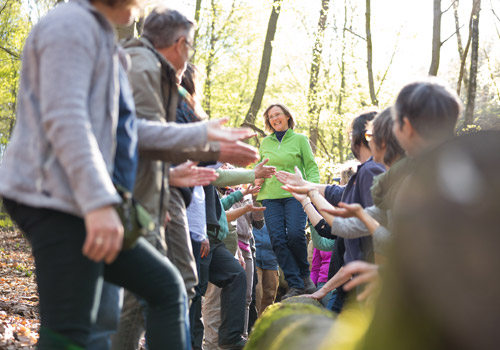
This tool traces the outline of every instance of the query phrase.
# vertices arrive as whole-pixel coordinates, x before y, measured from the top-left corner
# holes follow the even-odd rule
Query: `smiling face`
[[[290,117],[286,115],[282,109],[278,106],[274,106],[269,110],[267,114],[269,122],[274,131],[286,131],[289,127],[288,122],[290,118]]]

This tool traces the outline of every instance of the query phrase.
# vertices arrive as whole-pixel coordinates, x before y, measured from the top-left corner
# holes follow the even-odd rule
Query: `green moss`
[[[323,342],[334,322],[333,318],[323,315],[298,315],[294,316],[289,316],[288,318],[290,322],[288,326],[282,330],[274,340],[269,350],[279,350],[284,349],[288,350],[317,349]]]
[[[304,304],[313,305],[321,308],[325,308],[323,306],[318,300],[311,298],[303,296],[296,296],[294,297],[288,298],[282,301],[283,304]]]
[[[329,328],[334,319],[333,314],[324,308],[314,305],[295,302],[290,302],[286,303],[279,303],[268,307],[264,313],[255,324],[245,350],[253,350],[270,349],[278,338],[283,337],[278,343],[288,342],[286,340],[291,330],[296,329],[293,327],[302,327],[305,320],[312,324],[317,325],[317,322],[312,323],[315,318],[322,319],[321,323],[329,324],[327,328]]]

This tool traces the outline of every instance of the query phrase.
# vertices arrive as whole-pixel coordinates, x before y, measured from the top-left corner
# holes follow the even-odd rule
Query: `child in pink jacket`
[[[310,277],[313,282],[319,290],[328,280],[328,273],[332,251],[322,251],[315,248],[313,250],[312,266],[311,269]],[[319,301],[326,307],[327,304],[332,292],[327,295]]]

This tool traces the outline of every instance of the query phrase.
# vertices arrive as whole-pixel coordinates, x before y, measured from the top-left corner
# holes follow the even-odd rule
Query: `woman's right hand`
[[[308,182],[304,180],[300,171],[296,165],[295,167],[295,173],[291,173],[284,171],[279,171],[276,173],[276,177],[279,181],[285,185],[300,186],[304,186],[308,184]]]
[[[114,261],[122,248],[124,231],[122,223],[114,207],[112,206],[106,206],[88,212],[84,217],[86,229],[86,237],[82,251],[85,256],[96,262],[104,261],[108,264]]]

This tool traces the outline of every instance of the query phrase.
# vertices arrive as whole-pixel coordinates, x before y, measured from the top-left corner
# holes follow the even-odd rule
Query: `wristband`
[[[304,211],[305,209],[305,208],[308,204],[312,204],[311,200],[310,202],[306,203],[303,207]]]

